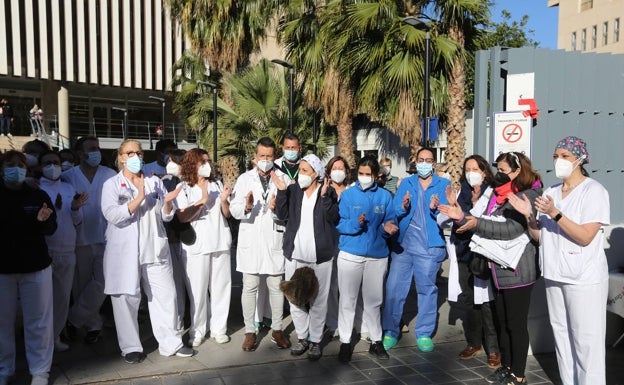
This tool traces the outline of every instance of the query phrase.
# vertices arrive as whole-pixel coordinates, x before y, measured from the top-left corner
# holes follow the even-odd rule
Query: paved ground
[[[127,365],[120,355],[110,313],[104,307],[105,327],[102,341],[94,345],[85,345],[80,341],[72,343],[70,351],[55,354],[50,384],[116,384],[120,385],[159,384],[167,385],[258,384],[314,384],[485,384],[483,378],[493,371],[486,366],[483,356],[467,361],[459,361],[456,356],[464,347],[461,321],[457,322],[457,312],[446,303],[446,279],[440,276],[439,326],[435,337],[436,349],[431,353],[421,353],[414,346],[414,336],[412,332],[405,333],[396,348],[390,350],[390,360],[380,361],[368,354],[368,343],[358,340],[352,362],[344,365],[337,360],[339,341],[326,338],[323,359],[312,363],[304,357],[292,357],[288,350],[279,350],[271,342],[266,329],[261,330],[259,348],[254,352],[243,352],[241,348],[244,332],[240,307],[240,277],[235,272],[229,329],[232,341],[221,346],[212,340],[205,341],[198,349],[198,354],[194,358],[163,357],[158,354],[156,342],[152,336],[149,321],[145,318],[141,323],[141,333],[148,359],[140,365]],[[555,354],[529,356],[527,368],[527,377],[530,384],[559,384]],[[608,385],[624,384],[624,344],[607,350]],[[23,350],[23,341],[18,341],[18,367],[15,385],[29,384],[30,378],[26,366]],[[416,310],[414,301],[408,301],[406,315],[412,331]],[[285,323],[293,343],[296,338],[289,316]]]

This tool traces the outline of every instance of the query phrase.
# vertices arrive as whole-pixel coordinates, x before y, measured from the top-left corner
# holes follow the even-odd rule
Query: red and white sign
[[[500,154],[512,151],[522,153],[530,158],[531,144],[531,134],[532,120],[530,116],[525,116],[521,110],[514,112],[502,112],[494,113],[494,158]]]

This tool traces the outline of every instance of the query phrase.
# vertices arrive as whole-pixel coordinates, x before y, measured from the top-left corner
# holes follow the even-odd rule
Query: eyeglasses
[[[129,157],[132,157],[136,155],[136,156],[143,157],[143,152],[141,151],[128,151],[123,154],[125,154]]]
[[[431,158],[423,159],[425,158],[418,158],[417,161],[417,163],[424,163],[433,164],[435,161],[435,159]]]

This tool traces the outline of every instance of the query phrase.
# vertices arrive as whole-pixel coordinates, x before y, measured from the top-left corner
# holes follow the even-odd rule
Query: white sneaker
[[[203,338],[201,337],[196,337],[192,342],[192,347],[199,347],[203,342]]]
[[[49,375],[48,373],[40,373],[42,374],[37,374],[33,375],[31,382],[31,385],[48,385],[48,381]]]
[[[68,350],[69,350],[69,345],[59,340],[54,342],[54,351],[57,352],[64,352]]]
[[[4,137],[6,135],[3,133],[1,133],[0,136]],[[2,384],[0,381],[0,385],[2,385]],[[1,378],[0,380],[1,381]]]
[[[12,137],[13,135],[10,133],[7,134],[8,137]]]
[[[214,336],[215,341],[219,344],[224,344],[229,342],[230,341],[230,337],[224,334],[220,335],[218,335]]]

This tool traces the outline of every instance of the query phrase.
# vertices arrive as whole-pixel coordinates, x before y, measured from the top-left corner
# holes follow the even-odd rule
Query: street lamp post
[[[161,121],[162,133],[164,139],[165,129],[165,112],[166,102],[165,98],[163,98],[155,96],[148,96],[149,100],[150,99],[156,100],[161,102],[162,110],[162,119]]]
[[[425,74],[424,97],[423,110],[424,126],[422,142],[425,147],[428,143],[429,138],[430,118],[430,67],[431,63],[430,50],[430,25],[416,17],[412,16],[403,18],[403,22],[419,30],[425,31]]]
[[[293,132],[293,91],[294,85],[293,81],[294,75],[294,66],[292,63],[279,59],[274,59],[270,61],[279,65],[289,69],[289,126],[289,130],[292,135]]]
[[[208,81],[198,81],[198,83],[207,85],[212,88],[213,98],[213,161],[216,162],[217,158],[217,100],[218,84]]]
[[[122,128],[122,136],[125,141],[128,137],[127,132],[127,110],[126,108],[116,107],[112,107],[113,110],[122,111],[124,114],[124,116]]]

